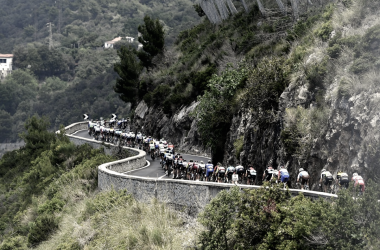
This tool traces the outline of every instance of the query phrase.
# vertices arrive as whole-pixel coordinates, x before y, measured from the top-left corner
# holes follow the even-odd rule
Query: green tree
[[[33,36],[36,30],[34,27],[35,26],[29,25],[25,27],[24,28],[24,37],[29,37]]]
[[[212,157],[214,161],[222,161],[226,136],[229,129],[236,106],[239,102],[235,99],[235,95],[239,89],[241,89],[245,84],[248,71],[244,65],[241,65],[240,68],[236,69],[229,67],[219,76],[214,74],[208,82],[207,89],[202,97],[198,97],[199,103],[193,113],[198,122],[198,128],[203,141],[212,148]]]
[[[147,15],[144,18],[144,24],[139,26],[138,30],[142,35],[137,39],[143,46],[143,50],[138,51],[137,55],[141,61],[144,67],[148,68],[152,66],[152,61],[153,57],[163,52],[165,40],[164,42],[164,31],[163,26],[158,19],[154,20]]]
[[[56,138],[54,132],[49,132],[48,130],[50,123],[47,117],[40,118],[35,115],[30,118],[25,122],[25,126],[26,132],[21,133],[20,136],[25,142],[25,148],[29,151],[30,155],[38,155],[43,151],[50,147],[50,143],[54,142]]]
[[[7,112],[3,110],[0,109],[0,142],[4,142],[8,137],[12,130],[12,119],[11,115]]]
[[[118,54],[120,58],[120,62],[115,63],[114,70],[118,73],[119,77],[116,80],[116,84],[114,87],[114,91],[119,94],[120,99],[126,102],[130,102],[135,106],[138,94],[139,76],[142,68],[136,56],[136,50],[132,48],[128,47],[122,47],[118,50]]]

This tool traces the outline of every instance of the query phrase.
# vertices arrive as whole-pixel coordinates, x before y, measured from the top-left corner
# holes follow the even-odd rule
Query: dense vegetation
[[[320,199],[312,201],[301,194],[292,198],[289,193],[285,192],[277,187],[248,191],[241,191],[237,188],[233,188],[229,192],[223,191],[214,198],[201,215],[199,219],[207,229],[200,234],[199,241],[200,249],[309,249],[376,249],[380,247],[379,236],[380,221],[379,217],[380,205],[378,201],[380,197],[380,190],[378,184],[371,181],[364,196],[356,196],[357,191],[352,188],[340,192],[337,199],[329,200]]]
[[[2,7],[0,11],[0,42],[2,45],[0,49],[0,53],[10,53],[17,46],[35,42],[46,43],[49,34],[49,30],[46,25],[50,21],[53,25],[53,34],[54,46],[65,51],[74,47],[101,47],[105,41],[109,41],[119,35],[133,37],[137,39],[137,28],[142,22],[145,15],[149,15],[160,19],[165,26],[167,43],[172,45],[178,33],[196,23],[198,18],[197,14],[193,10],[193,1],[180,0],[173,2],[164,2],[145,0],[144,1],[106,0],[75,1],[69,0],[43,0],[39,1],[33,0],[21,0],[17,1],[1,0],[0,4]]]
[[[199,17],[193,9],[191,1],[183,0],[172,2],[101,0],[85,1],[58,0],[28,1],[16,1],[0,0],[0,41],[1,45],[0,53],[14,53],[14,75],[0,83],[0,142],[15,141],[22,130],[25,120],[35,114],[49,117],[52,129],[58,129],[60,124],[69,124],[80,120],[83,113],[89,114],[91,118],[108,117],[113,113],[117,113],[121,117],[130,115],[130,106],[119,99],[113,88],[117,76],[113,70],[113,64],[119,61],[116,49],[123,45],[129,45],[137,49],[138,26],[143,24],[145,14],[159,19],[165,31],[165,43],[169,46],[174,43],[175,38],[180,31],[198,22]],[[123,40],[115,44],[115,49],[103,50],[103,44],[118,36],[129,36],[135,38],[135,42],[130,44]],[[46,26],[47,22],[52,22],[52,49],[49,49],[49,30]]]
[[[5,154],[0,161],[0,250],[33,248],[40,249],[96,249],[106,244],[108,249],[118,248],[123,249],[165,249],[169,248],[178,249],[182,247],[183,240],[181,235],[176,234],[183,224],[183,220],[163,205],[154,201],[151,205],[140,204],[124,191],[112,191],[97,193],[97,167],[103,163],[118,159],[114,156],[106,156],[102,149],[96,150],[87,145],[77,146],[71,143],[65,135],[48,132],[49,121],[34,116],[27,121],[25,127],[26,131],[22,136],[26,143],[25,147]]]

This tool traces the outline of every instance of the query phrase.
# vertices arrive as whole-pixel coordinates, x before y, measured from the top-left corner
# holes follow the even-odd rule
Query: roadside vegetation
[[[185,230],[183,225],[189,222],[186,218],[154,200],[149,205],[138,202],[125,191],[118,191],[111,190],[99,193],[97,189],[97,167],[103,163],[116,160],[116,156],[107,156],[101,149],[96,150],[87,145],[77,146],[71,143],[65,135],[48,132],[49,125],[46,119],[33,117],[26,122],[26,131],[22,136],[26,143],[25,147],[5,154],[0,161],[0,250],[17,249],[96,249],[100,248],[115,249],[180,249],[187,245],[194,245],[196,233],[194,223]]]
[[[379,185],[372,181],[368,186],[364,196],[357,196],[358,191],[351,188],[340,192],[337,197],[329,200],[321,199],[312,200],[300,194],[295,197],[291,197],[290,193],[284,191],[277,186],[250,191],[233,188],[229,191],[222,191],[210,203],[199,217],[199,221],[207,228],[200,233],[198,245],[199,249],[340,249],[376,249],[380,247],[379,237],[380,233],[379,229],[380,223],[379,215],[380,205],[378,201],[380,193]],[[265,182],[264,186],[270,184]]]

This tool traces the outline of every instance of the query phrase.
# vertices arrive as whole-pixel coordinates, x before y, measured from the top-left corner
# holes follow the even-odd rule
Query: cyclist
[[[188,180],[192,179],[191,178],[191,175],[194,163],[195,162],[191,159],[190,159],[186,168],[186,175]]]
[[[272,166],[268,166],[264,172],[262,180],[263,182],[266,181],[271,181],[275,174],[275,171]]]
[[[286,187],[287,183],[289,180],[289,174],[287,170],[284,166],[280,166],[278,171],[278,175],[277,179],[278,183],[280,181],[284,184],[284,188]]]
[[[211,164],[211,160],[209,160],[205,167],[206,167],[206,181],[210,181],[209,180],[214,171],[214,167],[212,163]]]
[[[237,175],[238,175],[240,183],[242,183],[244,174],[245,174],[245,170],[243,166],[239,165],[237,166],[236,166],[235,170]]]
[[[152,160],[154,160],[155,156],[155,145],[153,141],[152,140],[149,144],[150,154]]]
[[[347,189],[349,185],[349,177],[347,173],[339,170],[338,171],[336,178],[336,181],[339,186],[344,187]]]
[[[297,177],[297,182],[298,184],[300,180],[301,182],[301,190],[305,189],[304,188],[304,185],[307,184],[308,186],[308,182],[310,177],[307,171],[302,168],[300,168],[299,171],[299,173]]]
[[[360,191],[362,194],[365,190],[365,184],[364,180],[359,174],[355,172],[356,173],[353,173],[352,181],[354,181],[354,186],[355,188],[358,184],[360,187]]]
[[[173,163],[173,155],[169,153],[166,153],[165,156],[165,163],[167,176],[171,176],[170,175],[172,169]]]
[[[101,132],[100,127],[97,123],[94,127],[94,139],[98,140],[100,135],[100,130]]]
[[[214,170],[214,174],[215,178],[218,182],[219,183],[222,178],[224,179],[226,171],[224,167],[220,165],[222,164],[220,163],[219,163],[215,166]]]
[[[227,168],[227,182],[233,183],[232,182],[232,175],[235,171],[235,167],[231,166],[230,166],[228,167]]]
[[[334,180],[333,176],[330,172],[325,169],[322,169],[321,174],[320,183],[319,185],[322,190],[322,183],[324,184],[323,189],[324,193],[325,192],[327,191],[327,187],[331,188],[331,186]]]
[[[199,166],[198,172],[199,178],[200,180],[204,181],[204,177],[206,172],[206,168],[205,168],[206,166],[203,161],[200,161]]]
[[[248,167],[246,171],[246,175],[245,173],[247,180],[247,185],[251,185],[255,184],[256,180],[256,170],[254,169],[252,165],[248,165]]]
[[[174,146],[170,141],[168,144],[168,150],[169,148],[172,152],[173,155],[175,153],[174,149]]]
[[[192,180],[197,180],[199,171],[199,162],[197,161],[195,161],[192,166],[191,171],[192,172],[191,177],[194,179]]]

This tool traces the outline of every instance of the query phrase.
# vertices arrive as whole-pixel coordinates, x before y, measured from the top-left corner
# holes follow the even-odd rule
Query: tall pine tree
[[[136,50],[128,47],[121,47],[117,53],[120,58],[120,62],[114,64],[114,70],[118,73],[119,77],[116,80],[116,84],[114,87],[114,91],[119,94],[119,98],[125,102],[131,102],[132,106],[136,104],[138,93],[139,78],[142,68],[140,63],[136,55]]]
[[[142,65],[148,69],[153,66],[152,61],[153,57],[163,52],[164,46],[164,31],[163,26],[158,19],[154,20],[147,15],[144,18],[144,24],[139,26],[138,29],[141,35],[138,40],[143,46],[143,50],[138,51],[138,57],[141,61]]]

